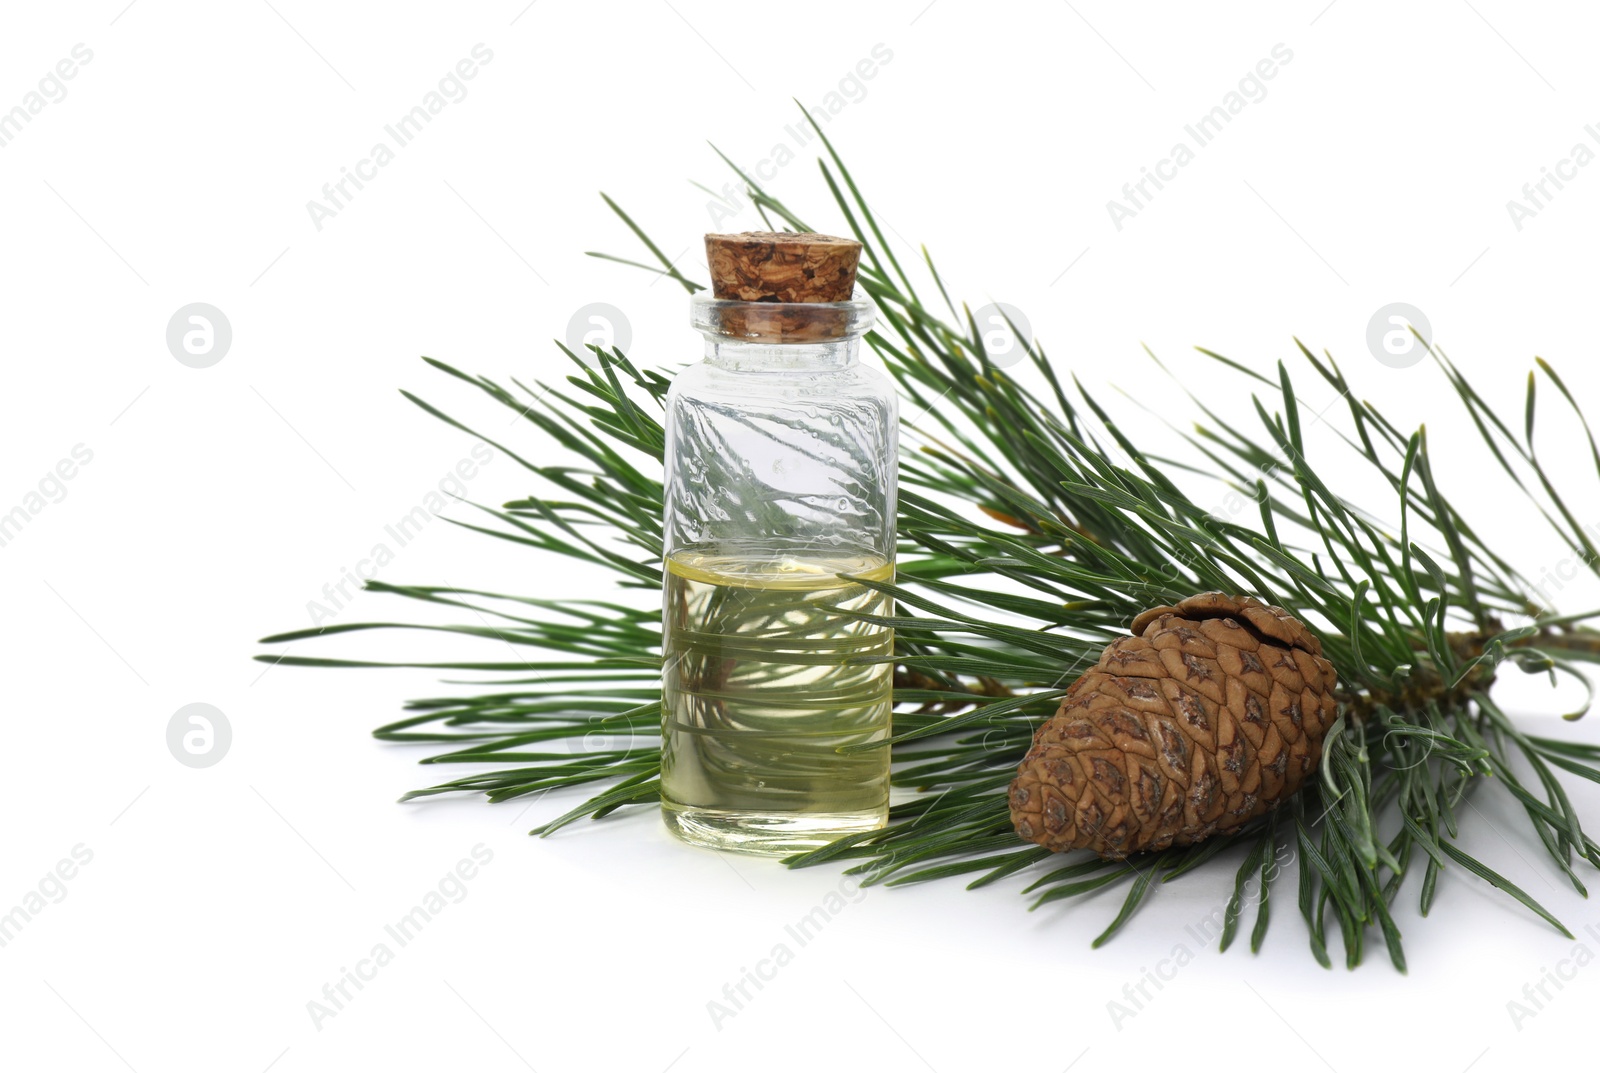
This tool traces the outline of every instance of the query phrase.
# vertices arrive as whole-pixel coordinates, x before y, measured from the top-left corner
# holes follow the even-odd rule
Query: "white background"
[[[2,366],[0,513],[20,504],[78,443],[94,456],[1,552],[6,737],[0,791],[0,910],[22,900],[80,842],[94,858],[0,952],[0,1062],[8,1068],[244,1071],[385,1068],[712,1070],[805,1068],[1127,1070],[1131,1063],[1520,1070],[1570,1056],[1590,1029],[1600,972],[1571,962],[1576,946],[1473,879],[1447,874],[1430,920],[1400,898],[1411,973],[1399,977],[1376,948],[1356,973],[1315,967],[1286,884],[1263,953],[1217,953],[1185,932],[1227,898],[1229,863],[1159,893],[1110,947],[1088,949],[1122,894],[1029,914],[1014,882],[971,894],[954,884],[867,892],[720,1026],[707,1009],[838,884],[838,877],[674,845],[647,809],[539,842],[524,833],[576,799],[488,807],[478,799],[395,805],[433,773],[367,732],[437,686],[425,672],[267,670],[250,660],[257,636],[309,624],[308,609],[469,451],[472,441],[408,405],[403,386],[499,431],[502,413],[420,363],[422,353],[501,379],[564,376],[553,338],[591,301],[624,311],[642,365],[694,358],[683,291],[583,252],[642,253],[596,194],[612,193],[696,276],[701,232],[760,227],[749,210],[715,221],[693,179],[719,189],[730,177],[705,141],[751,167],[788,141],[801,102],[847,101],[827,127],[907,258],[927,242],[955,295],[1020,307],[1057,363],[1109,401],[1116,382],[1186,423],[1193,412],[1141,353],[1145,343],[1224,411],[1252,421],[1242,384],[1188,349],[1205,344],[1266,371],[1287,359],[1317,410],[1335,399],[1293,355],[1292,336],[1333,351],[1359,388],[1409,429],[1425,420],[1446,483],[1491,538],[1536,578],[1564,554],[1490,468],[1436,368],[1380,365],[1365,345],[1368,318],[1392,301],[1423,309],[1436,339],[1519,426],[1523,380],[1535,354],[1555,362],[1579,396],[1596,403],[1593,242],[1600,213],[1600,167],[1586,167],[1518,230],[1506,206],[1600,123],[1591,20],[1579,4],[1307,2],[1233,5],[905,2],[784,5],[546,0],[432,5],[98,0],[78,5],[7,4],[0,40],[0,109],[10,109],[81,42],[94,57],[0,152]],[[598,579],[435,522],[383,572],[387,580],[593,596]],[[1463,844],[1523,883],[1599,950],[1600,912],[1564,886],[1502,794],[1484,788]],[[316,1024],[306,1008],[478,843],[494,856],[451,906],[334,1017]],[[306,209],[480,42],[494,54],[454,102],[319,231]],[[1255,100],[1120,231],[1106,209],[1280,43],[1293,53]],[[1546,383],[1541,444],[1584,522],[1599,524],[1594,468]],[[227,757],[203,771],[177,764],[164,739],[171,714],[197,700],[221,707],[234,731]],[[234,341],[214,368],[186,368],[166,348],[167,320],[193,301],[223,310]],[[814,142],[769,183],[818,229],[843,230],[814,166]],[[1182,944],[1195,955],[1134,1017],[1116,1021],[1107,1006]],[[1533,727],[1596,741],[1593,726],[1553,723],[1574,695],[1522,688],[1510,694]],[[450,646],[396,635],[301,653],[440,656]],[[503,456],[471,481],[470,497],[496,503],[531,489]],[[1558,967],[1574,977],[1519,1026],[1506,1004]],[[337,611],[338,621],[412,614],[405,602],[366,593]],[[1600,604],[1592,578],[1555,596],[1567,610]],[[892,58],[840,87],[877,44]],[[1600,797],[1587,785],[1574,798],[1600,819]]]

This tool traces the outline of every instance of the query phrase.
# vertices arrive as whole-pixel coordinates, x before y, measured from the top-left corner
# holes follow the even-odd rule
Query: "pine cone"
[[[1143,612],[1131,624],[1132,635],[1109,644],[1094,667],[1074,682],[1055,715],[1039,728],[1010,788],[1010,814],[1019,835],[1055,851],[1089,847],[1107,859],[1198,842],[1216,833],[1233,831],[1287,799],[1318,766],[1323,737],[1336,716],[1334,667],[1322,656],[1321,641],[1290,613],[1244,596],[1207,593]]]

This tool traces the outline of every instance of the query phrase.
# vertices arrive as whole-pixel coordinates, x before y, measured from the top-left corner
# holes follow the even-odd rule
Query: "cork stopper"
[[[862,245],[854,240],[813,233],[748,232],[735,234],[706,234],[706,249],[716,299],[749,302],[808,303],[846,302],[851,299]]]
[[[785,343],[824,342],[845,337],[860,313],[850,308],[862,245],[854,240],[813,233],[750,232],[735,234],[706,234],[706,246],[715,299],[726,304],[715,313],[715,333],[751,341]]]

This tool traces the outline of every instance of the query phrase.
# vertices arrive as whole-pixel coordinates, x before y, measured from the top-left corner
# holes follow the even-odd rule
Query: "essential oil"
[[[819,845],[843,833],[882,826],[888,807],[889,750],[861,747],[887,738],[890,729],[893,630],[856,616],[888,614],[889,597],[861,583],[892,581],[893,564],[874,557],[809,557],[679,552],[666,563],[662,801],[667,824],[693,841],[710,840],[760,852],[791,852]]]

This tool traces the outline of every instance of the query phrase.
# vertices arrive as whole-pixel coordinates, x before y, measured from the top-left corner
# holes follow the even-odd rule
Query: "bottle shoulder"
[[[855,400],[877,399],[892,409],[897,408],[897,393],[892,379],[875,368],[857,362],[845,367],[814,370],[757,371],[727,368],[703,360],[686,367],[674,377],[667,396],[668,405],[704,399],[723,401],[733,399],[780,401],[802,399],[822,404],[831,398]]]

